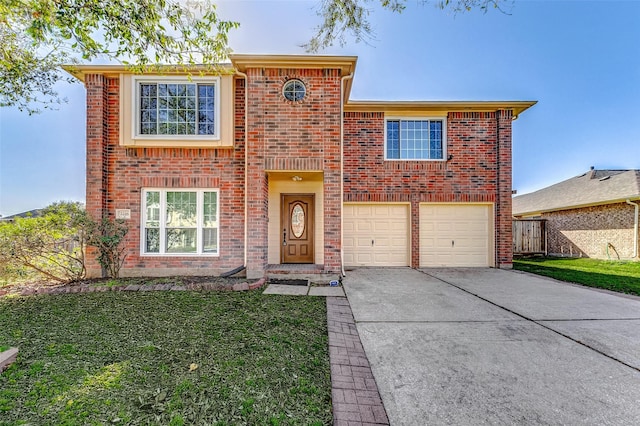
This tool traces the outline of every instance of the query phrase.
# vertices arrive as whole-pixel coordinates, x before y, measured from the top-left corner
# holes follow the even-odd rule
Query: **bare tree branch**
[[[308,52],[316,53],[337,43],[342,46],[351,38],[356,42],[370,43],[375,37],[374,30],[369,22],[370,8],[372,4],[379,4],[382,8],[395,13],[402,13],[406,7],[406,0],[322,0],[321,5],[317,12],[322,20],[322,24],[316,28],[316,33],[309,42],[303,45]],[[455,13],[467,12],[473,9],[479,9],[485,12],[494,9],[507,14],[503,7],[504,4],[512,4],[513,0],[420,0],[421,5],[432,4],[443,10],[449,10]]]

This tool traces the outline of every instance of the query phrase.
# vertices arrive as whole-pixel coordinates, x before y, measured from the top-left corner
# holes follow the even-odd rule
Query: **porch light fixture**
[[[303,178],[297,175],[296,175],[291,178],[294,182],[298,182],[303,180]]]

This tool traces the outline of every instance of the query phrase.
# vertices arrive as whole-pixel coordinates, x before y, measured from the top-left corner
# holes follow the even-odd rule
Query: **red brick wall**
[[[496,264],[505,267],[511,265],[511,114],[508,110],[491,113],[450,113],[447,120],[448,152],[454,159],[444,162],[384,161],[384,115],[380,113],[344,113],[344,160],[340,157],[340,93],[341,76],[338,70],[265,69],[247,69],[248,105],[244,105],[245,81],[237,78],[235,92],[235,149],[127,148],[119,146],[119,80],[96,75],[87,75],[87,210],[96,217],[114,214],[116,209],[131,209],[130,231],[127,240],[128,255],[122,272],[141,270],[148,272],[184,268],[190,272],[201,270],[222,272],[244,263],[244,239],[245,137],[247,150],[247,275],[261,276],[266,268],[268,248],[268,170],[311,170],[324,172],[324,255],[326,272],[340,271],[341,203],[351,201],[410,202],[412,214],[412,267],[419,264],[419,237],[418,208],[420,202],[490,202],[496,204]],[[220,189],[220,257],[140,257],[140,219],[141,189],[146,187],[177,188],[200,188],[211,187]],[[308,95],[303,101],[292,103],[283,98],[282,84],[289,78],[299,78],[306,84]],[[344,161],[344,200],[340,195],[341,182],[340,177]],[[99,266],[91,259],[89,266],[93,275],[99,274]]]
[[[104,216],[114,217],[116,209],[130,209],[129,232],[126,238],[127,256],[121,272],[125,275],[135,274],[141,271],[149,275],[160,274],[169,268],[186,268],[184,273],[196,273],[201,270],[224,272],[244,263],[244,80],[236,80],[235,97],[236,108],[235,123],[235,149],[126,148],[119,145],[119,80],[91,74],[86,79],[87,95],[87,211],[97,218]],[[220,257],[140,257],[140,227],[141,189],[146,187],[173,188],[220,188]],[[99,267],[90,254],[89,272],[93,277],[100,274]]]
[[[512,120],[513,116],[511,111],[499,111],[496,113],[497,119],[498,153],[497,166],[498,168],[496,214],[495,223],[496,234],[495,232],[496,262],[498,267],[506,269],[512,269],[513,252],[512,235],[513,230],[512,223]]]
[[[449,161],[384,161],[384,113],[344,113],[344,202],[411,202],[412,247],[411,262],[412,267],[419,267],[419,202],[495,202],[496,263],[502,267],[510,267],[512,258],[511,229],[511,115],[509,111],[500,111],[496,113],[462,112],[451,112],[447,118],[447,154],[454,157]]]
[[[268,183],[266,175],[267,165],[270,170],[324,170],[324,243],[325,270],[333,272],[340,270],[340,167],[340,72],[336,70],[275,69],[253,68],[247,70],[249,97],[247,108],[247,119],[248,179],[251,184],[248,188],[248,219],[250,242],[248,249],[248,276],[257,276],[263,273],[267,263],[268,243]],[[288,102],[282,94],[282,85],[290,78],[297,78],[303,81],[307,89],[307,97],[299,102]]]
[[[106,214],[107,159],[108,121],[108,81],[103,75],[87,75],[85,82],[87,94],[86,133],[87,152],[86,169],[86,210],[92,217],[99,219]],[[101,276],[102,272],[100,266],[96,260],[96,251],[90,246],[87,251],[86,265],[90,275],[95,276]]]

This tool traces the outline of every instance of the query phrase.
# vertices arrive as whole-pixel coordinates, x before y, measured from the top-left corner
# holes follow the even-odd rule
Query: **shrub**
[[[17,218],[12,222],[0,222],[0,283],[10,280],[22,280],[33,277],[33,270],[47,279],[59,282],[67,282],[83,279],[86,275],[85,259],[87,246],[95,246],[98,251],[98,261],[110,277],[117,278],[121,267],[126,257],[126,248],[121,245],[128,231],[126,224],[122,221],[105,218],[98,221],[88,216],[81,203],[73,202],[58,202],[46,207],[38,217]]]
[[[108,218],[104,218],[99,222],[93,222],[92,225],[88,244],[98,249],[98,262],[106,271],[109,277],[114,278],[118,278],[120,269],[126,257],[126,248],[121,245],[128,231],[128,228],[123,220],[113,220]]]
[[[24,274],[25,267],[36,271],[49,279],[60,282],[66,282],[84,278],[86,273],[85,264],[85,250],[91,221],[80,203],[68,202],[58,202],[44,209],[42,215],[38,217],[17,218],[12,222],[0,222],[0,265],[4,271]]]

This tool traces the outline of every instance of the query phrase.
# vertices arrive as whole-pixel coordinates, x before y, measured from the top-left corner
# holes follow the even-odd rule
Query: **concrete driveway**
[[[362,342],[392,425],[454,424],[459,425],[504,424],[564,424],[621,425],[640,424],[640,299],[576,286],[517,272],[491,269],[431,269],[419,271],[406,268],[372,269],[361,268],[348,272],[344,284]]]

